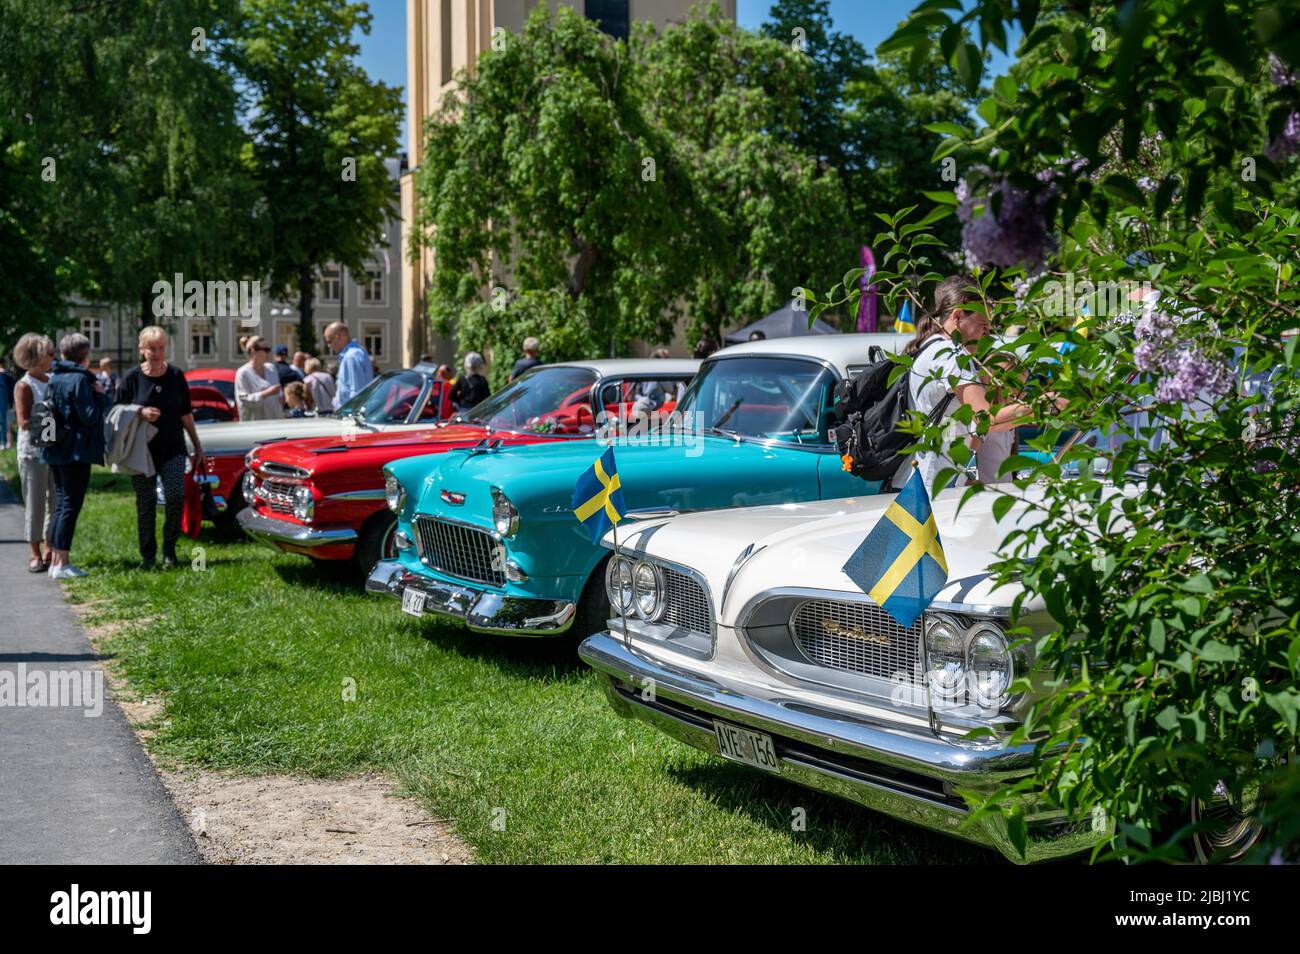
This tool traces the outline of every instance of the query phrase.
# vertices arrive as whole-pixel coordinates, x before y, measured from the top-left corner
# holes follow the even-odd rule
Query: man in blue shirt
[[[326,328],[323,336],[325,343],[339,355],[339,368],[334,408],[338,409],[370,383],[374,376],[370,355],[359,343],[352,339],[346,324],[335,321]]]

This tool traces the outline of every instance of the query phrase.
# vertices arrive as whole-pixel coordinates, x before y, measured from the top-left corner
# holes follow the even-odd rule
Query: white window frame
[[[318,284],[317,295],[317,301],[321,304],[336,305],[341,304],[344,293],[344,280],[342,268],[336,267],[324,269]],[[327,297],[326,291],[329,284],[334,284],[336,291],[335,297]]]
[[[187,357],[190,363],[214,363],[218,361],[220,356],[216,320],[204,318],[192,318],[186,320],[186,337]],[[201,334],[203,326],[206,326],[206,336],[209,342],[210,350],[205,354],[195,350],[195,336]]]
[[[360,342],[373,359],[380,362],[385,361],[387,356],[386,347],[389,331],[389,321],[366,321],[360,325]],[[370,339],[374,330],[378,330],[379,349],[372,349]]]
[[[83,316],[80,320],[80,333],[84,335],[89,339],[92,353],[105,350],[104,343],[104,319],[99,316]]]
[[[365,281],[358,284],[358,302],[360,307],[378,308],[386,307],[388,303],[388,272],[380,265],[367,266],[365,273]],[[380,298],[376,300],[367,300],[367,294],[371,286],[376,280],[379,284]],[[379,277],[371,278],[372,274]]]

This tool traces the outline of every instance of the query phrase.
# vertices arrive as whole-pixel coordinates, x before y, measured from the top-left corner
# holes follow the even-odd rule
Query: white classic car
[[[1032,672],[1032,647],[1009,641],[1005,631],[1019,586],[996,586],[987,569],[1012,523],[1035,518],[1020,504],[998,523],[991,514],[995,493],[978,494],[956,515],[963,488],[940,492],[932,505],[949,568],[948,583],[920,620],[905,630],[845,575],[842,568],[894,499],[894,494],[687,514],[623,524],[606,579],[616,620],[581,644],[580,656],[600,674],[609,701],[621,715],[638,718],[695,747],[938,831],[998,850],[1013,861],[1040,861],[1085,851],[1111,835],[1113,823],[1074,819],[1029,806],[1027,855],[1017,853],[1000,818],[974,820],[958,789],[988,791],[1030,772],[1033,746],[1013,748],[997,738],[1017,724],[1030,700],[1008,694],[1014,678]],[[1248,817],[1219,804],[1192,809],[1222,826],[1199,837],[1202,857],[1248,848],[1258,832]],[[1027,600],[1020,619],[1037,633],[1052,624],[1041,602]],[[977,739],[964,737],[982,726],[995,732]]]

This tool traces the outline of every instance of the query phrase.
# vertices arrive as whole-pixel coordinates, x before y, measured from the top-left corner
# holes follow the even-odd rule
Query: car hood
[[[353,433],[344,437],[338,434],[286,441],[267,448],[258,455],[260,459],[304,468],[310,472],[337,467],[353,466],[348,462],[373,453],[383,456],[390,451],[396,456],[406,456],[472,446],[483,439],[485,431],[481,426],[457,424],[441,426],[413,427],[379,432]]]
[[[776,588],[797,588],[862,593],[841,569],[895,500],[891,494],[688,514],[631,523],[620,530],[620,550],[644,554],[687,566],[705,575],[723,624],[733,625],[740,609],[759,593]],[[1014,585],[994,586],[988,567],[997,557],[996,548],[1013,527],[1030,525],[1041,517],[1028,503],[1018,503],[999,522],[993,518],[992,503],[999,495],[991,491],[974,496],[957,512],[964,488],[942,491],[931,503],[949,569],[947,582],[936,601],[1009,608],[1021,587]],[[1031,488],[1027,495],[1031,501],[1038,492]],[[606,534],[605,545],[612,545],[612,535]]]
[[[206,454],[243,453],[258,444],[274,441],[342,434],[348,425],[340,419],[331,417],[305,417],[266,421],[241,421],[204,424],[199,427],[199,435]]]

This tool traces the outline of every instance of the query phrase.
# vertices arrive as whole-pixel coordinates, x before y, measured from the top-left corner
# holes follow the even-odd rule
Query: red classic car
[[[237,421],[239,417],[234,388],[235,369],[225,368],[201,368],[188,370],[184,374],[190,389],[196,423]]]
[[[449,389],[436,376],[436,365],[420,364],[413,368],[386,372],[378,377],[331,415],[204,424],[199,431],[206,458],[206,470],[218,511],[231,521],[244,505],[241,490],[247,455],[256,446],[275,441],[321,437],[346,441],[368,433],[425,428],[450,417],[454,410],[449,399]]]
[[[662,415],[672,411],[680,388],[692,378],[700,362],[692,360],[624,359],[553,364],[535,367],[506,388],[436,427],[339,437],[290,440],[260,446],[249,453],[249,469],[243,480],[242,495],[251,505],[238,514],[238,523],[251,537],[288,552],[304,554],[318,560],[354,560],[365,573],[382,557],[394,555],[395,516],[386,506],[382,466],[399,458],[473,448],[488,441],[512,444],[595,438],[603,422],[626,420],[648,410]]]

